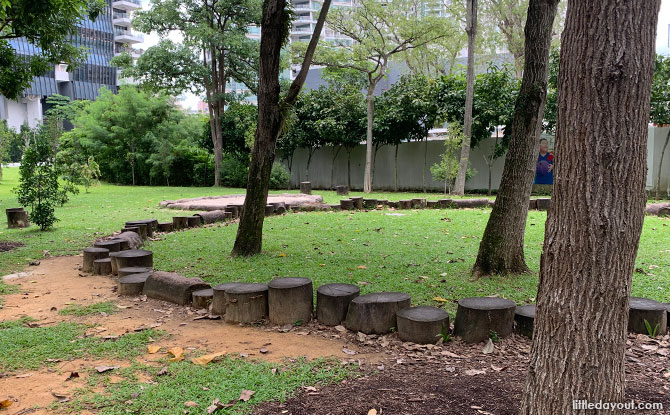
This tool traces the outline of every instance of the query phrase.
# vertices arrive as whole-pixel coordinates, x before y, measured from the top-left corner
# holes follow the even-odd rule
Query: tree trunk
[[[582,0],[569,2],[562,41],[558,88],[557,154],[551,207],[547,221],[529,370],[521,408],[521,415],[568,414],[601,414],[602,410],[573,410],[573,400],[624,402],[624,358],[632,276],[644,215],[645,199],[647,131],[659,0],[629,3],[616,0]],[[621,410],[606,412],[621,415]]]
[[[314,148],[309,148],[308,151],[308,156],[306,168],[306,177],[305,181],[309,181],[309,170],[311,163],[312,156],[315,150]]]
[[[396,144],[395,147],[394,166],[394,183],[395,181],[394,189],[397,193],[398,189],[398,169],[397,165],[398,159],[398,150],[399,144]]]
[[[280,90],[279,75],[281,50],[284,42],[285,28],[289,15],[286,9],[286,0],[264,0],[261,30],[258,97],[258,118],[247,183],[247,191],[231,256],[250,256],[260,253],[262,246],[262,233],[268,194],[271,171],[275,155],[276,145],[284,120],[281,113],[294,104],[303,85],[332,0],[324,1],[299,73],[292,83],[284,100],[280,103]]]
[[[337,156],[342,148],[342,146],[338,146],[337,151],[334,152],[334,155],[332,159],[331,166],[330,189],[332,190],[334,187],[334,166]]]
[[[660,157],[657,184],[655,191],[655,199],[658,200],[660,199],[660,188],[661,184],[662,170],[664,155],[670,141],[670,131],[669,129]],[[1,178],[1,171],[0,173],[0,180]]]
[[[372,192],[372,175],[371,168],[372,160],[373,138],[374,105],[374,93],[376,82],[370,77],[370,79],[367,94],[367,124],[366,147],[366,158],[364,176],[364,192],[368,193]]]
[[[477,258],[473,270],[474,275],[487,275],[499,273],[523,273],[528,271],[524,255],[524,238],[529,200],[537,163],[539,139],[546,100],[549,49],[552,35],[552,27],[559,0],[530,0],[525,31],[525,64],[521,87],[516,103],[510,130],[511,136],[500,185],[494,205],[481,241]]]
[[[463,195],[469,159],[472,125],[472,117],[474,94],[474,88],[475,76],[474,71],[475,62],[474,58],[475,48],[475,41],[477,29],[477,4],[478,0],[467,0],[466,31],[468,38],[467,77],[465,109],[464,120],[464,138],[461,149],[460,156],[459,165],[453,191],[454,195]]]

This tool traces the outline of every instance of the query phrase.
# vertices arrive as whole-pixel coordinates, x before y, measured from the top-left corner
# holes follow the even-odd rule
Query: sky
[[[657,31],[656,52],[665,55],[670,55],[670,0],[662,0],[658,21]],[[190,93],[186,93],[181,98],[181,103],[183,107],[190,109],[196,109],[198,103],[201,99],[197,96]],[[146,49],[158,43],[160,37],[155,33],[144,35],[144,43],[135,45],[136,47]],[[147,0],[142,0],[143,9],[150,9],[150,2]],[[169,36],[173,41],[179,41],[180,37],[178,33],[174,33]]]

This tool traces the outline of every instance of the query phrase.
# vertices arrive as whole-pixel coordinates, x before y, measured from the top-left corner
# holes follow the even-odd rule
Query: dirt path
[[[117,282],[112,278],[82,274],[78,269],[82,257],[59,257],[43,260],[39,266],[31,267],[21,274],[5,281],[20,286],[19,293],[4,296],[4,308],[0,309],[0,320],[14,320],[26,316],[34,317],[40,326],[47,326],[66,321],[95,325],[91,332],[103,336],[117,336],[143,328],[155,328],[169,334],[155,343],[165,349],[176,346],[182,347],[187,353],[193,351],[219,352],[275,362],[305,356],[309,359],[325,357],[349,358],[342,348],[359,351],[359,347],[337,334],[316,335],[311,327],[296,327],[285,333],[274,327],[247,327],[225,324],[222,320],[194,319],[202,316],[196,310],[150,299],[118,297],[115,292]],[[69,393],[85,384],[85,370],[100,365],[118,365],[122,367],[130,365],[130,361],[109,360],[76,360],[58,363],[54,368],[15,373],[5,377],[0,374],[0,395],[8,394],[18,401],[12,405],[8,415],[17,414],[33,406],[44,407],[57,399],[53,394]],[[72,304],[88,305],[111,300],[119,309],[118,313],[104,316],[99,314],[79,317],[58,315],[58,311]],[[380,353],[363,351],[355,358],[374,362],[382,358]],[[151,365],[166,354],[144,354],[136,360]],[[79,372],[80,378],[66,381],[68,374],[73,371]],[[48,413],[44,409],[30,414]],[[260,353],[261,348],[267,349],[267,353]]]
[[[238,194],[234,195],[214,196],[207,196],[174,200],[167,200],[160,202],[160,206],[165,208],[185,210],[201,210],[208,211],[219,210],[231,205],[243,205],[245,198],[245,194]],[[284,193],[280,194],[269,194],[267,204],[284,202],[285,204],[295,206],[319,204],[323,203],[323,196],[295,193]]]

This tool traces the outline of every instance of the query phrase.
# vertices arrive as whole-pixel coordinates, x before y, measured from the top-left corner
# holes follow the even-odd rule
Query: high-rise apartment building
[[[67,65],[55,65],[53,70],[34,78],[29,88],[25,89],[17,102],[0,96],[0,119],[7,120],[9,126],[16,129],[25,123],[33,127],[40,123],[47,108],[46,97],[55,94],[67,96],[74,100],[94,100],[102,86],[116,92],[118,85],[117,68],[110,66],[110,60],[117,54],[129,48],[132,44],[144,42],[142,36],[134,33],[130,29],[130,13],[141,7],[140,0],[106,0],[107,4],[104,11],[95,21],[85,20],[79,25],[77,32],[70,37],[70,41],[76,46],[85,47],[88,53],[85,62],[68,72]],[[29,56],[36,53],[35,47],[24,39],[10,40],[11,46],[20,54]],[[136,54],[140,51],[132,51]]]

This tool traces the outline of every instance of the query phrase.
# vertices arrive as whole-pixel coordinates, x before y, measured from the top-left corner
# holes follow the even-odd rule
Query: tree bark
[[[559,0],[530,0],[525,31],[525,54],[524,73],[510,128],[511,136],[500,185],[495,202],[484,233],[473,270],[473,275],[487,275],[499,273],[523,273],[529,271],[524,258],[524,238],[529,200],[535,173],[539,142],[546,99],[549,51],[552,33],[552,27]]]
[[[655,193],[655,199],[658,200],[660,199],[660,188],[661,184],[662,170],[664,155],[670,141],[670,131],[669,129],[660,157],[657,182]],[[0,180],[1,178],[1,172],[0,174]]]
[[[366,146],[366,158],[364,176],[364,192],[368,193],[372,192],[372,174],[371,170],[372,164],[373,136],[374,106],[374,92],[376,85],[376,81],[369,74],[369,83],[366,100],[367,100],[367,123]]]
[[[464,139],[462,144],[458,169],[453,190],[454,195],[463,195],[469,159],[472,125],[472,117],[474,94],[474,88],[475,76],[474,71],[475,62],[474,58],[475,48],[475,41],[477,29],[477,0],[467,0],[466,31],[468,38],[467,75],[466,84],[466,95],[464,121]]]
[[[286,20],[289,16],[286,7],[286,0],[264,0],[261,32],[258,98],[258,119],[247,184],[247,190],[235,242],[231,254],[233,256],[250,256],[260,253],[262,246],[262,231],[269,188],[270,176],[278,138],[281,132],[284,119],[282,112],[294,104],[303,85],[332,0],[324,1],[299,73],[292,83],[286,96],[280,104],[279,96],[280,92],[279,75],[281,50],[284,42]]]
[[[572,409],[573,400],[624,402],[624,359],[632,275],[643,222],[645,201],[647,125],[649,119],[650,97],[659,0],[639,2],[622,2],[618,0],[576,0],[569,2],[562,41],[558,88],[557,147],[552,204],[547,221],[529,370],[521,410],[521,415],[568,414],[600,414],[604,411]],[[606,413],[622,414],[620,410]]]

